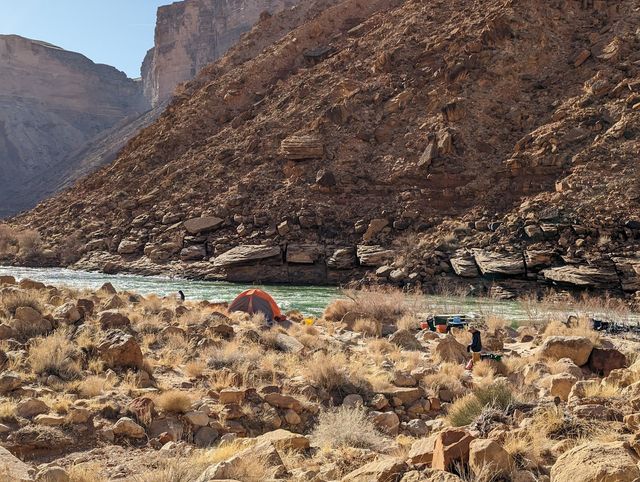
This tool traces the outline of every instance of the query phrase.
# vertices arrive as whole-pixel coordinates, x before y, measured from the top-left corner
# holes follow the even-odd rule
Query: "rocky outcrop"
[[[142,85],[112,67],[96,64],[80,54],[67,51],[50,44],[13,35],[0,35],[0,217],[34,205],[43,194],[41,185],[59,179],[49,170],[92,139],[126,119],[137,116],[150,108],[142,94]],[[25,183],[41,188],[24,190]]]
[[[640,477],[640,471],[638,467],[638,458],[635,452],[629,448],[628,444],[621,442],[597,443],[593,442],[581,445],[566,452],[559,457],[551,470],[551,479],[555,482],[593,482],[597,481],[618,482],[631,482]]]
[[[183,0],[158,8],[154,47],[147,53],[142,66],[142,73],[145,97],[155,106],[169,98],[179,84],[193,79],[201,69],[224,55],[227,50],[235,44],[243,33],[248,32],[264,12],[273,13],[297,4],[297,0]]]

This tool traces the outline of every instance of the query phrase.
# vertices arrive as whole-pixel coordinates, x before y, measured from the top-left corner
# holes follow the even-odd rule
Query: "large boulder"
[[[98,318],[100,325],[103,330],[115,329],[119,329],[126,328],[130,326],[130,322],[129,318],[125,315],[116,310],[105,310],[98,313]]]
[[[559,397],[562,401],[567,401],[574,385],[578,380],[576,377],[568,373],[560,373],[549,377],[550,389],[551,395]]]
[[[114,330],[107,333],[97,347],[101,358],[110,368],[142,368],[143,362],[143,356],[139,345],[132,336],[118,330]]]
[[[512,466],[511,458],[508,452],[499,444],[495,441],[490,439],[474,439],[469,445],[469,465],[473,473],[478,477],[482,474],[502,475],[510,473]]]
[[[435,349],[435,354],[438,359],[443,362],[459,363],[463,363],[466,361],[468,356],[466,347],[458,342],[453,335],[450,334],[440,339]]]
[[[406,350],[418,351],[422,350],[422,346],[413,333],[406,329],[402,329],[395,332],[389,337],[389,341],[394,344]]]
[[[387,482],[399,479],[406,469],[406,465],[402,460],[391,457],[384,457],[367,464],[346,475],[341,482]]]
[[[613,348],[602,348],[594,347],[590,355],[588,361],[588,365],[590,370],[602,376],[608,376],[612,370],[617,369],[625,368],[628,366],[626,356],[618,350]]]
[[[130,418],[126,417],[122,417],[115,423],[113,427],[113,431],[115,435],[122,435],[127,437],[136,438],[141,438],[145,437],[145,432],[144,428],[135,422]]]
[[[16,414],[21,417],[30,418],[34,417],[37,415],[47,413],[49,412],[49,408],[46,403],[39,399],[35,398],[29,398],[18,402],[16,409]]]
[[[270,443],[279,450],[303,450],[309,448],[310,444],[309,440],[303,435],[280,429],[278,429],[273,431],[265,433],[256,439],[256,443],[266,442]]]
[[[412,445],[408,455],[408,461],[412,464],[416,465],[421,464],[431,464],[433,457],[437,435],[437,433],[428,437],[416,440]]]
[[[523,256],[519,253],[513,254],[509,254],[486,251],[477,249],[473,251],[476,263],[483,275],[523,275],[525,272],[525,268]]]
[[[31,482],[35,479],[32,476],[33,469],[29,466],[13,455],[6,449],[0,446],[0,474],[2,482]]]
[[[435,442],[432,462],[431,467],[438,470],[449,471],[455,463],[466,464],[469,460],[470,444],[474,437],[465,430],[452,428],[444,430],[437,435]]]
[[[226,267],[245,264],[251,264],[266,260],[275,259],[281,259],[281,250],[279,246],[249,245],[243,245],[232,248],[214,259],[214,267]]]
[[[640,470],[638,466],[638,458],[634,451],[624,442],[612,442],[608,443],[594,442],[587,442],[564,453],[557,459],[551,470],[551,482],[631,482],[640,477]]]
[[[589,338],[577,336],[551,336],[544,341],[539,350],[539,355],[544,358],[556,360],[567,358],[571,359],[576,365],[581,366],[586,364],[593,349],[593,345]]]

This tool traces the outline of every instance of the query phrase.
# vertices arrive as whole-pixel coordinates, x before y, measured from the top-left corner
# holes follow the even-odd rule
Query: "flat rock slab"
[[[489,275],[495,274],[500,275],[521,275],[525,273],[525,267],[524,260],[521,254],[505,254],[480,250],[474,250],[474,254],[475,260],[483,275]]]
[[[614,270],[609,268],[583,265],[570,265],[544,270],[541,272],[545,278],[549,280],[581,287],[608,288],[606,287],[617,286],[620,284],[618,276]]]
[[[210,231],[216,229],[221,226],[224,222],[224,220],[220,218],[212,216],[207,217],[193,218],[188,220],[183,223],[186,230],[191,234],[198,234],[202,232]]]
[[[276,246],[248,245],[240,245],[222,254],[214,259],[214,267],[224,267],[245,264],[254,263],[273,258],[281,257],[281,252],[280,247]]]

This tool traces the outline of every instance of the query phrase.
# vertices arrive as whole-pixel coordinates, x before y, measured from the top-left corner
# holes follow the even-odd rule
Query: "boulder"
[[[207,412],[199,410],[195,411],[189,411],[183,415],[184,419],[194,426],[199,427],[205,426],[209,424],[209,416]]]
[[[202,448],[206,448],[212,446],[218,437],[219,434],[217,430],[209,426],[201,426],[196,432],[194,436],[194,443],[197,447]]]
[[[363,241],[369,241],[375,237],[379,233],[389,224],[389,220],[382,218],[378,218],[370,221],[369,225],[368,225],[367,229],[363,235]]]
[[[257,458],[264,466],[267,472],[265,479],[282,479],[286,473],[286,469],[278,452],[274,446],[269,442],[262,442],[246,449],[242,450],[226,460],[210,466],[202,474],[195,482],[210,482],[227,480],[231,480],[233,477],[244,464],[247,459]]]
[[[245,264],[251,264],[266,260],[275,259],[281,259],[281,251],[279,246],[247,245],[240,245],[216,257],[213,263],[215,267],[226,267]]]
[[[281,143],[281,151],[283,156],[287,159],[292,160],[321,159],[324,155],[324,145],[321,138],[316,135],[291,135],[283,140]]]
[[[33,469],[12,454],[5,448],[0,446],[0,474],[2,477],[3,482],[31,482],[34,480],[31,473]]]
[[[389,337],[389,341],[394,344],[406,350],[419,351],[423,349],[422,345],[416,338],[414,334],[408,330],[402,329],[395,332]]]
[[[550,387],[550,391],[551,395],[559,397],[562,401],[567,401],[570,393],[574,385],[578,380],[576,377],[568,373],[561,373],[549,377]]]
[[[192,245],[184,248],[180,251],[179,256],[182,261],[196,261],[204,259],[207,255],[206,247],[202,244],[198,244],[196,245]]]
[[[132,336],[118,330],[113,330],[108,332],[98,345],[98,350],[101,358],[107,366],[114,368],[118,367],[123,368],[134,368],[138,369],[142,368],[143,362],[143,356],[139,345]]]
[[[458,255],[450,258],[450,262],[455,274],[461,277],[472,278],[479,277],[479,272],[474,257],[470,255]]]
[[[475,261],[483,275],[521,275],[525,274],[525,268],[523,256],[520,253],[516,254],[508,254],[486,251],[477,249],[473,250]]]
[[[47,467],[42,470],[37,474],[36,479],[37,482],[69,482],[72,480],[66,470],[61,467],[54,466],[52,467]]]
[[[302,404],[298,400],[293,397],[276,393],[269,393],[264,396],[265,402],[274,407],[284,409],[291,409],[298,413],[302,412]]]
[[[220,391],[219,394],[219,399],[220,403],[225,404],[230,404],[234,403],[239,404],[244,400],[245,396],[246,390],[242,389],[234,389],[228,388]]]
[[[426,395],[424,391],[421,387],[396,387],[384,392],[384,395],[388,398],[392,400],[395,404],[399,404],[407,407]]]
[[[39,399],[35,398],[28,398],[30,399],[23,400],[18,403],[16,409],[16,414],[21,417],[27,418],[31,418],[36,416],[36,415],[48,413],[49,412],[49,408],[46,403]]]
[[[223,219],[213,216],[194,218],[184,221],[183,225],[188,233],[194,235],[214,230],[220,227],[224,223]]]
[[[461,478],[456,475],[449,472],[431,469],[426,469],[422,471],[413,470],[413,471],[406,472],[400,482],[464,482]]]
[[[574,336],[551,336],[544,341],[539,350],[539,355],[545,358],[558,360],[562,358],[570,358],[576,365],[581,366],[587,363],[593,347],[592,343],[587,337]]]
[[[554,365],[559,372],[571,374],[579,380],[581,380],[584,378],[584,374],[581,368],[577,365],[569,358],[563,358],[557,361],[556,361]]]
[[[436,436],[431,467],[438,470],[449,471],[456,462],[462,464],[466,464],[469,460],[470,443],[475,438],[463,429],[445,429]]]
[[[502,446],[492,439],[475,439],[470,442],[469,447],[469,465],[473,473],[478,477],[482,474],[492,474],[492,476],[510,474],[512,467],[512,461],[510,455]]]
[[[3,395],[16,389],[22,385],[22,379],[19,374],[14,372],[4,371],[0,373],[0,395]]]
[[[104,330],[115,329],[119,329],[126,328],[130,326],[130,321],[128,317],[121,313],[116,310],[106,310],[98,313],[98,320],[102,329]]]
[[[42,316],[40,312],[29,306],[18,306],[15,311],[15,319],[26,323],[33,324],[40,322]]]
[[[134,239],[124,239],[119,244],[117,249],[117,253],[126,255],[135,253],[142,247],[142,243],[138,240]]]
[[[80,312],[75,303],[71,302],[67,302],[54,310],[53,315],[54,319],[60,322],[72,324],[77,322],[81,320],[83,316]]]
[[[456,364],[464,363],[468,357],[466,347],[458,342],[453,335],[449,334],[437,341],[435,353],[437,359],[443,362],[458,363]]]
[[[415,465],[420,464],[432,464],[433,456],[437,434],[435,434],[426,438],[422,438],[415,441],[412,445],[408,455],[408,460],[410,463]]]
[[[367,267],[378,267],[383,265],[392,260],[395,254],[393,250],[386,249],[378,245],[358,245],[356,252],[360,265]]]
[[[613,348],[602,348],[594,347],[589,357],[588,362],[589,369],[593,372],[601,376],[608,376],[612,370],[617,369],[625,368],[628,366],[626,356],[618,350]]]
[[[7,275],[4,275],[0,276],[0,285],[14,285],[16,284],[16,280],[14,276]]]
[[[256,440],[257,443],[266,442],[271,443],[277,450],[304,450],[310,447],[309,439],[303,435],[298,434],[282,429],[278,429],[259,436]]]
[[[397,414],[394,411],[384,412],[373,411],[368,414],[377,428],[381,431],[390,435],[397,435],[399,431],[400,420]]]
[[[571,285],[584,288],[588,287],[592,288],[609,289],[613,286],[619,286],[619,279],[617,274],[613,268],[582,265],[568,265],[566,266],[552,268],[541,271],[542,276],[548,280],[559,283]]]
[[[382,457],[361,467],[343,477],[341,482],[388,482],[399,479],[406,470],[407,466],[402,460],[391,457]]]
[[[354,267],[356,263],[356,251],[352,248],[341,248],[334,250],[333,254],[327,259],[327,267],[331,269],[340,270],[350,269]]]
[[[66,417],[61,415],[40,414],[34,418],[34,422],[39,425],[52,426],[58,426],[63,425],[66,421]]]
[[[135,422],[130,418],[126,417],[122,417],[114,424],[113,429],[113,433],[116,435],[123,435],[127,437],[136,438],[141,438],[145,437],[145,432],[144,428]]]
[[[588,442],[572,449],[560,455],[553,466],[550,474],[552,482],[632,482],[640,477],[640,470],[638,466],[638,458],[634,451],[630,449],[628,444],[624,442],[611,442],[607,443],[597,442]]]
[[[303,264],[314,264],[323,254],[323,248],[317,244],[288,244],[286,251],[286,260],[288,263]]]

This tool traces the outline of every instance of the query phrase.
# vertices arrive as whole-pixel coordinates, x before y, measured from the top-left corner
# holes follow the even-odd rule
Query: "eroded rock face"
[[[243,33],[248,32],[264,11],[273,13],[297,4],[297,0],[186,0],[158,8],[154,48],[148,52],[142,67],[145,97],[155,106],[170,97],[178,84],[193,79],[201,68],[221,57],[229,48],[233,46]]]
[[[42,183],[50,182],[48,178],[41,178],[43,174],[50,175],[48,169],[93,138],[129,116],[140,114],[149,108],[143,96],[141,83],[128,78],[125,74],[110,66],[96,64],[81,54],[67,51],[47,43],[12,35],[0,35],[0,217],[31,206],[42,197],[42,192],[22,189],[24,181],[40,178]]]

